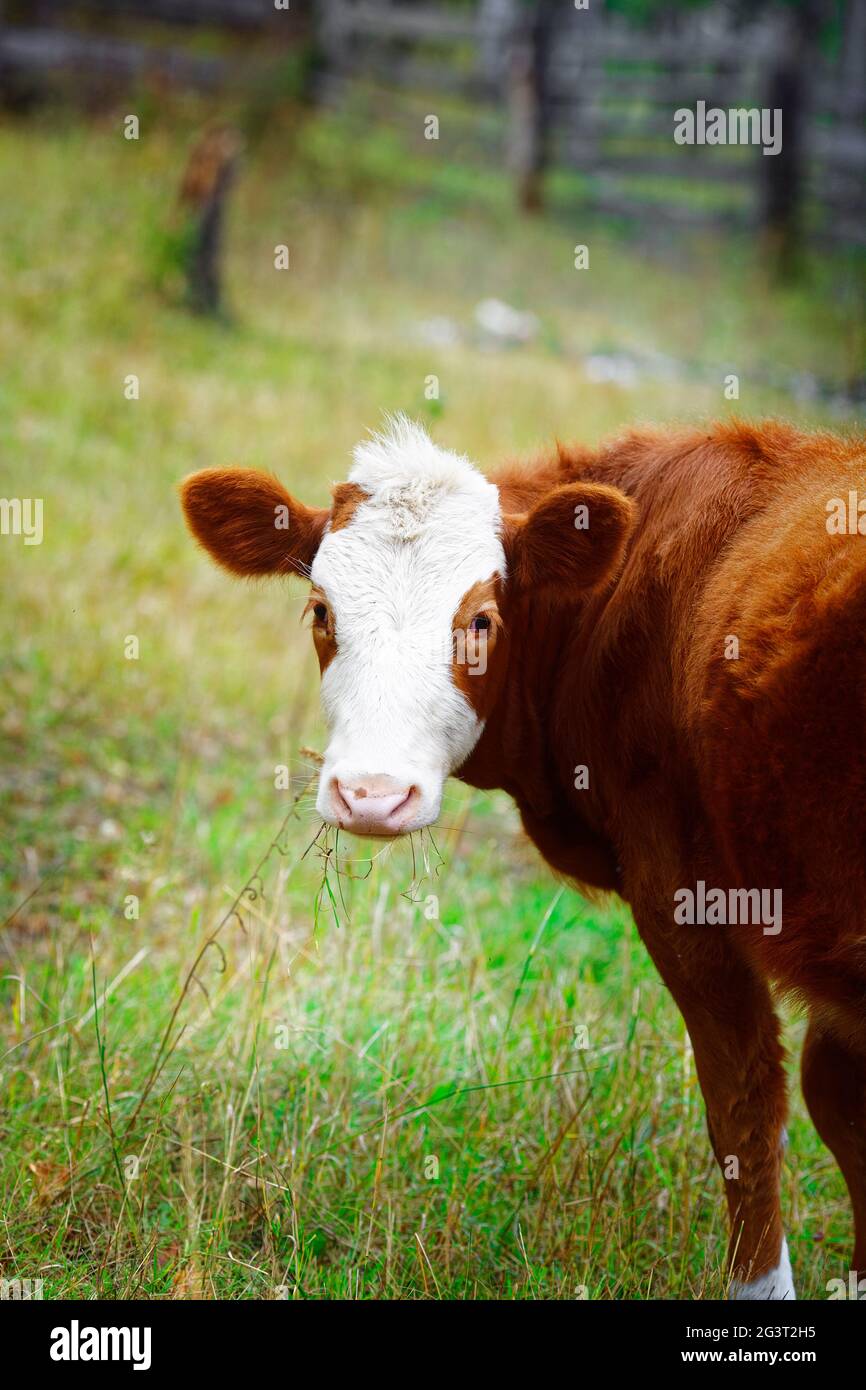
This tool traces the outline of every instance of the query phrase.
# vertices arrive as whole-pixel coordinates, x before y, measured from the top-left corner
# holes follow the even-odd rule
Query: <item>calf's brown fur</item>
[[[473,786],[503,787],[515,798],[528,834],[555,870],[597,888],[615,888],[630,905],[642,938],[686,1020],[705,1100],[711,1141],[720,1165],[737,1156],[740,1176],[727,1182],[734,1273],[749,1281],[774,1264],[780,1245],[779,1174],[787,1096],[773,989],[792,993],[808,1006],[811,1021],[802,1064],[803,1091],[815,1125],[840,1164],[851,1194],[855,1223],[853,1268],[866,1273],[866,765],[859,739],[866,715],[866,536],[829,534],[827,502],[859,488],[866,497],[866,443],[770,423],[757,427],[737,423],[702,431],[634,430],[596,451],[560,447],[554,457],[494,474],[505,511],[527,510],[556,487],[579,480],[618,487],[638,506],[638,520],[614,584],[570,607],[524,589],[503,615],[511,636],[508,676],[481,740],[460,775]],[[781,888],[784,918],[779,934],[764,934],[760,926],[674,925],[674,894],[700,880],[714,887]],[[589,768],[589,788],[574,788],[577,765]]]

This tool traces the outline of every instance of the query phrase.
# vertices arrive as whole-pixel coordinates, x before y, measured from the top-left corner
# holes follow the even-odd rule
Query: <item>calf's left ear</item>
[[[253,576],[299,573],[308,574],[330,515],[329,510],[308,507],[291,496],[275,477],[252,469],[205,469],[187,477],[180,486],[181,501],[188,528],[216,562],[236,576]]]
[[[627,542],[635,523],[635,505],[625,494],[614,488],[588,483],[574,483],[555,489],[527,513],[503,515],[503,539],[510,577],[517,586],[542,590],[566,600],[577,592],[594,588],[614,573],[621,563]]]

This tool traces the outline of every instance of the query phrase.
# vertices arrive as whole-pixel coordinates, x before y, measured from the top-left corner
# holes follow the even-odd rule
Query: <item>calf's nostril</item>
[[[401,821],[407,819],[407,812],[414,807],[418,800],[420,795],[417,787],[411,786],[405,793],[401,800],[392,809],[389,814],[388,819]]]
[[[342,785],[336,777],[331,782],[332,799],[339,816],[351,817],[351,808],[346,793],[349,789],[344,789]]]

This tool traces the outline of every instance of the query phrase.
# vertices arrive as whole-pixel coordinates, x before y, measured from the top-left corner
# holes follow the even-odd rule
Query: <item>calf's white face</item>
[[[313,619],[332,645],[323,663],[322,698],[330,733],[316,804],[324,820],[361,833],[403,833],[437,820],[445,778],[466,760],[484,727],[476,708],[458,684],[454,664],[462,661],[467,681],[483,678],[488,635],[498,620],[493,594],[485,591],[488,582],[505,573],[498,490],[464,460],[434,445],[424,432],[406,422],[397,422],[388,436],[358,446],[344,505],[348,519],[326,531],[311,567]],[[465,613],[465,604],[476,595],[478,612]],[[455,633],[455,618],[466,624]]]
[[[331,508],[310,508],[291,497],[273,476],[243,469],[207,469],[186,479],[181,490],[186,519],[194,535],[219,563],[236,575],[305,575],[312,585],[307,607],[322,674],[322,697],[330,733],[316,803],[323,820],[361,834],[395,836],[434,822],[439,813],[445,779],[465,762],[477,742],[506,672],[508,644],[500,603],[506,582],[510,600],[523,588],[545,593],[551,602],[569,601],[608,578],[620,561],[632,522],[632,503],[614,488],[578,483],[553,488],[526,514],[502,516],[498,489],[463,457],[435,446],[423,429],[398,416],[386,432],[357,446],[349,481],[335,486]]]

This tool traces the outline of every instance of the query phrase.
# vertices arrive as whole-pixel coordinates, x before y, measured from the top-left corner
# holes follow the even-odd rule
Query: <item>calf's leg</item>
[[[807,1106],[818,1133],[836,1159],[846,1181],[854,1211],[855,1241],[852,1267],[861,1277],[866,1276],[866,1047],[859,1048],[842,1041],[813,1019],[808,1030],[802,1057],[802,1087]]]
[[[668,931],[660,938],[645,934],[644,941],[684,1017],[693,1047],[698,1077],[705,1102],[711,1143],[724,1177],[730,1224],[729,1266],[732,1297],[742,1299],[794,1299],[795,1294],[780,1212],[780,1172],[787,1101],[779,1025],[768,988],[722,939],[705,935],[714,929],[702,926],[700,939],[671,941]]]

